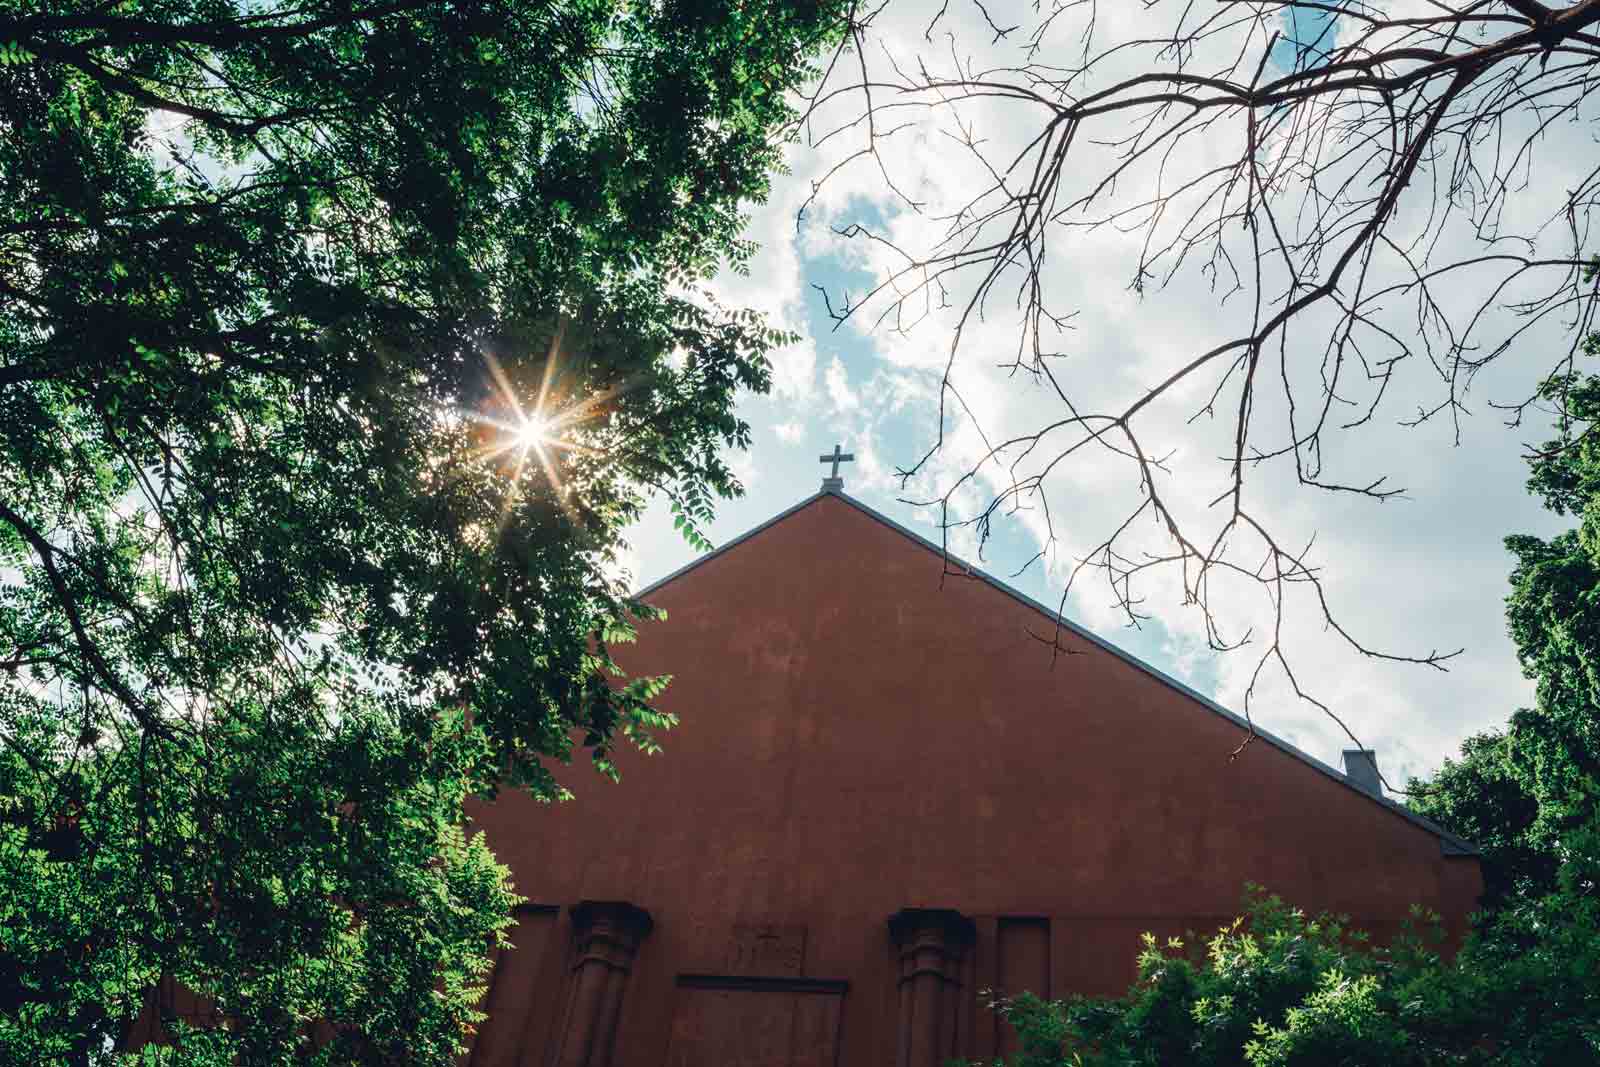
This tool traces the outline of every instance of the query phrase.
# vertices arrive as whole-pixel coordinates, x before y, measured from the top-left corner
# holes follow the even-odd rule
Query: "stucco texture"
[[[999,1039],[993,1017],[978,1005],[979,988],[1031,986],[1043,994],[1119,991],[1130,980],[1139,933],[1209,932],[1235,915],[1245,882],[1258,883],[1307,909],[1340,912],[1384,936],[1418,903],[1443,913],[1458,932],[1482,888],[1476,857],[1447,854],[1437,834],[1269,743],[1252,743],[1233,761],[1241,728],[1195,698],[1097,645],[1068,635],[1076,655],[1056,657],[1030,634],[1050,634],[1052,619],[987,582],[947,572],[939,555],[846,498],[829,492],[659,587],[647,598],[669,614],[617,654],[629,672],[674,675],[659,706],[682,717],[658,756],[620,753],[621,784],[611,785],[582,765],[559,771],[577,799],[550,807],[513,793],[471,814],[532,904],[560,909],[528,911],[517,947],[500,960],[474,1067],[551,1063],[573,1008],[560,1006],[574,977],[570,908],[580,901],[623,901],[647,912],[654,924],[628,961],[610,1032],[562,1061],[652,1066],[714,1053],[729,1062],[905,1063],[906,973],[886,920],[902,908],[954,909],[973,920],[972,942],[950,955],[945,1052],[992,1055]],[[809,1037],[763,1046],[740,1026],[770,1034],[781,1016]],[[782,958],[737,959],[764,925]],[[694,984],[682,975],[729,976],[728,988]],[[775,970],[770,986],[730,979]],[[795,979],[835,980],[827,990]]]

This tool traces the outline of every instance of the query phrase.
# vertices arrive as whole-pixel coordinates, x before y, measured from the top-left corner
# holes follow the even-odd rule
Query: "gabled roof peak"
[[[712,560],[732,550],[826,497],[837,499],[956,566],[971,576],[1030,608],[1078,638],[1105,651],[1181,693],[1240,728],[1353,791],[1437,836],[1444,855],[1473,856],[1481,854],[1476,846],[1389,798],[1373,794],[1349,777],[1291,743],[1259,727],[1157,667],[1097,635],[1044,604],[948,551],[947,549],[837,488],[827,484],[823,489],[662,578],[640,589],[634,596],[641,600]]]

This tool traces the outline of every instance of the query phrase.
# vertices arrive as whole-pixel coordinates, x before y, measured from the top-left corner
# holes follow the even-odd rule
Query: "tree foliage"
[[[562,794],[544,763],[587,747],[603,771],[619,739],[651,748],[672,717],[652,707],[665,679],[619,680],[608,651],[642,615],[617,571],[622,532],[651,490],[667,494],[694,542],[716,499],[740,488],[719,454],[750,440],[734,398],[769,384],[767,352],[784,338],[750,312],[721,308],[704,290],[713,270],[747,262],[742,213],[781,162],[775,131],[791,118],[786,98],[837,19],[830,3],[571,0],[414,0],[248,4],[228,0],[21,0],[0,11],[0,882],[0,1058],[12,1063],[104,1060],[159,979],[176,981],[202,998],[205,1016],[168,1057],[184,1062],[446,1062],[469,1024],[484,951],[506,925],[512,892],[482,842],[461,836],[461,800],[509,781],[548,799]]]
[[[1600,449],[1594,435],[1600,416],[1600,379],[1571,370],[1545,383],[1543,395],[1556,412],[1556,435],[1533,454],[1528,486],[1554,514],[1571,516],[1578,525],[1547,540],[1526,534],[1507,537],[1506,546],[1516,558],[1506,615],[1524,673],[1536,683],[1536,705],[1516,711],[1505,729],[1471,738],[1464,744],[1460,760],[1447,761],[1430,787],[1416,790],[1419,809],[1484,847],[1489,906],[1498,909],[1554,890],[1574,836],[1600,824],[1600,631]],[[1600,334],[1589,334],[1581,346],[1588,357],[1600,354]]]
[[[1311,917],[1258,890],[1248,897],[1240,918],[1202,943],[1157,942],[1147,936],[1134,987],[1121,999],[1074,998],[1048,1003],[1028,993],[1000,1005],[1022,1044],[1012,1067],[1163,1067],[1170,1064],[1221,1067],[1545,1067],[1593,1062],[1600,1049],[1600,908],[1593,896],[1574,893],[1543,899],[1534,909],[1479,931],[1452,960],[1440,956],[1438,929],[1423,914],[1391,945],[1373,946],[1332,916]],[[1600,852],[1590,851],[1583,861],[1587,878],[1600,873]]]

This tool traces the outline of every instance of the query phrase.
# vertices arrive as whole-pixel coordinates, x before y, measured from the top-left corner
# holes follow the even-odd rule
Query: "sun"
[[[541,450],[546,446],[555,443],[556,429],[552,420],[539,413],[521,416],[520,423],[514,430],[514,447],[526,450],[532,449]]]
[[[564,504],[569,486],[564,485],[565,468],[573,457],[598,457],[603,453],[583,442],[585,427],[594,424],[601,409],[633,387],[626,382],[580,398],[563,398],[557,372],[563,328],[552,341],[537,394],[531,397],[514,385],[497,359],[486,351],[483,356],[495,389],[484,405],[490,410],[458,411],[461,415],[492,431],[479,454],[494,461],[508,479],[507,508],[520,495],[525,469],[538,470]]]

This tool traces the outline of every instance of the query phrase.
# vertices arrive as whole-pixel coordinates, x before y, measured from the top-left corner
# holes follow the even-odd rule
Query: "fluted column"
[[[552,1063],[554,1067],[610,1067],[624,989],[638,948],[654,925],[647,911],[627,903],[584,901],[572,910],[575,952],[570,972],[568,1000]]]
[[[889,932],[899,954],[899,1029],[896,1058],[896,1067],[938,1067],[956,1054],[957,1021],[961,1010],[961,971],[963,960],[975,937],[973,920],[952,909],[904,908],[889,919]]]

